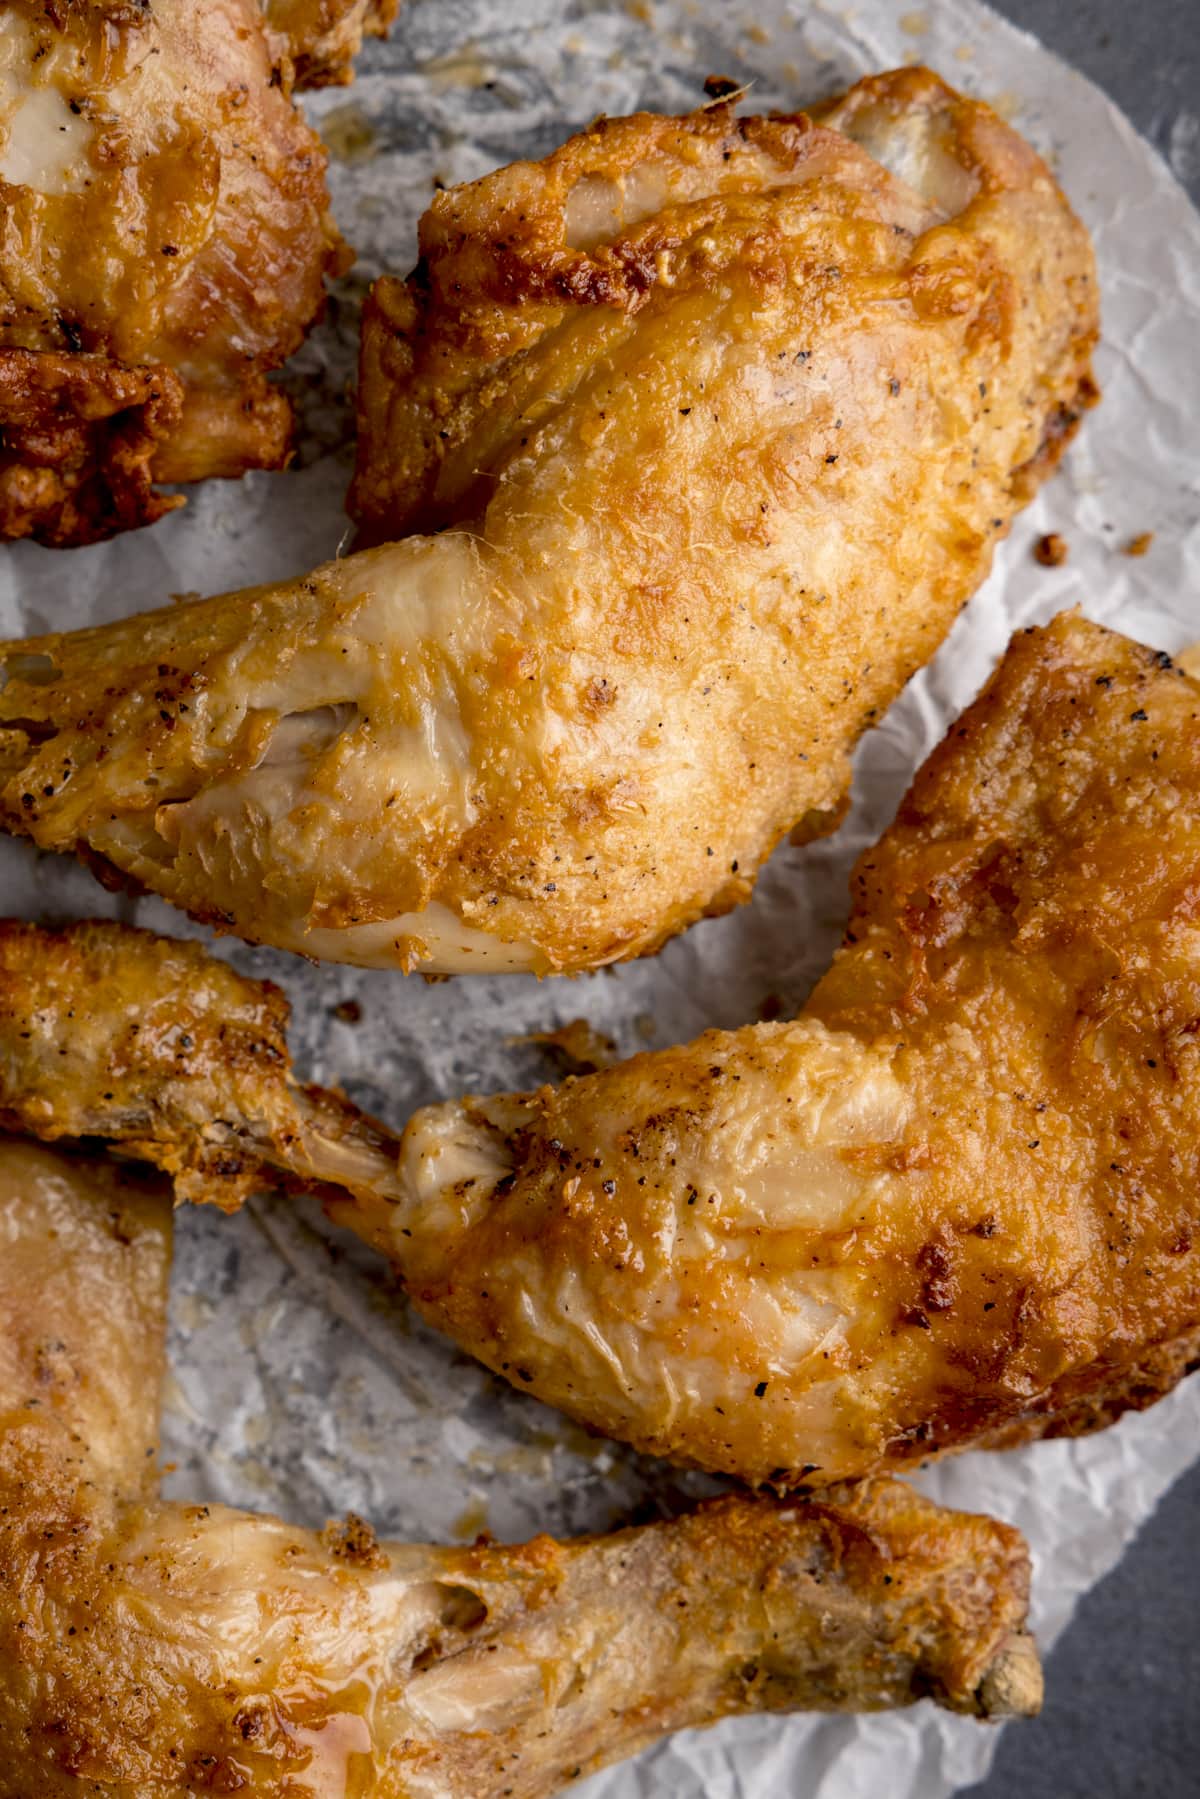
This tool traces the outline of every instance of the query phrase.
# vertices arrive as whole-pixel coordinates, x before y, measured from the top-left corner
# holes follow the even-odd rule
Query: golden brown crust
[[[1108,1427],[1129,1411],[1143,1411],[1158,1402],[1183,1379],[1200,1369],[1200,1326],[1170,1340],[1150,1346],[1132,1360],[1121,1349],[1112,1359],[1103,1356],[1091,1367],[1064,1379],[1015,1418],[980,1437],[979,1448],[1010,1448],[1043,1438],[1082,1436]]]
[[[166,367],[129,367],[95,355],[0,348],[0,534],[13,539],[31,537],[53,546],[92,542],[151,522],[183,503],[179,497],[164,495],[155,488],[151,465],[178,425],[183,413],[184,387]]]
[[[357,470],[348,505],[366,543],[495,512],[496,483],[519,478],[520,456],[549,417],[590,400],[592,366],[607,352],[617,319],[660,304],[665,280],[681,310],[689,289],[712,295],[739,257],[750,289],[767,299],[782,251],[765,220],[737,214],[765,167],[802,186],[806,161],[825,185],[824,202],[844,223],[811,247],[833,265],[839,293],[869,302],[877,245],[854,240],[852,214],[895,208],[896,188],[883,165],[899,163],[912,182],[925,173],[935,209],[897,220],[912,253],[889,268],[888,298],[928,321],[958,313],[991,388],[989,416],[1006,405],[1002,379],[990,365],[998,341],[1012,353],[1024,275],[1037,286],[1046,276],[1021,267],[1020,235],[1036,216],[1056,240],[1044,263],[1068,334],[1036,376],[1055,396],[1021,466],[1020,501],[1027,500],[1066,445],[1085,395],[1091,398],[1090,353],[1098,332],[1091,260],[1041,161],[989,108],[954,92],[928,70],[911,69],[869,78],[810,116],[738,119],[730,106],[712,106],[682,121],[648,114],[599,121],[539,164],[520,164],[437,196],[420,224],[421,263],[407,282],[384,276],[364,309]],[[926,166],[908,169],[903,148],[923,116],[931,143]],[[798,343],[819,342],[816,320],[800,314],[790,325]],[[844,426],[866,397],[843,388],[835,395]],[[838,462],[859,452],[848,437],[839,443]],[[856,156],[855,132],[879,162]],[[645,446],[635,476],[645,479]]]
[[[1200,689],[1160,654],[1066,614],[1047,629],[1019,634],[992,681],[919,774],[893,826],[857,866],[848,939],[797,1022],[716,1034],[541,1093],[433,1110],[411,1123],[403,1168],[419,1196],[416,1214],[459,1232],[456,1244],[418,1242],[405,1268],[427,1314],[491,1365],[524,1370],[535,1393],[649,1449],[752,1477],[822,1481],[967,1445],[1095,1429],[1160,1396],[1194,1364],[1200,1302],[1194,1150],[1200,1133],[1196,921],[1200,875]],[[582,1332],[594,1330],[606,1356],[589,1353]]]
[[[1200,1312],[1194,1149],[1200,1137],[1199,997],[1194,940],[1200,855],[1200,689],[1159,654],[1067,614],[1045,630],[1020,633],[991,683],[919,775],[892,829],[859,863],[848,940],[798,1020],[716,1033],[535,1092],[425,1108],[398,1141],[342,1102],[290,1079],[277,1014],[272,1058],[238,1056],[221,1028],[263,1004],[258,989],[202,955],[113,925],[78,926],[59,936],[16,925],[0,930],[0,1106],[9,1122],[37,1133],[102,1135],[222,1197],[211,1119],[238,1151],[222,1200],[234,1204],[254,1181],[317,1186],[335,1216],[392,1257],[423,1314],[489,1366],[595,1428],[662,1455],[755,1481],[820,1485],[974,1444],[1093,1429],[1157,1396],[1189,1369]],[[168,960],[171,993],[190,1018],[188,1055],[130,1054],[127,1040]]]
[[[384,37],[398,12],[399,0],[262,0],[269,29],[285,37],[298,88],[311,88],[346,84],[353,80],[353,60],[361,48],[363,37]]]
[[[918,1112],[903,1152],[928,1170],[928,1252],[910,1267],[909,1307],[926,1314],[915,1359],[943,1365],[941,1395],[911,1442],[913,1455],[954,1440],[974,1419],[999,1429],[1008,1415],[1018,1436],[1078,1433],[1152,1401],[1188,1371],[1200,1305],[1191,1156],[1200,1115],[1200,1071],[1192,1051],[1200,1001],[1191,937],[1200,863],[1200,689],[1165,656],[1064,613],[1048,629],[1020,632],[988,687],[920,772],[890,832],[858,864],[847,944],[810,1000],[809,1013],[860,1038],[899,1033],[915,1078]],[[941,1279],[952,1304],[939,1312],[921,1298]]]
[[[47,543],[84,543],[151,520],[173,505],[151,485],[281,466],[290,448],[291,408],[264,378],[297,347],[323,304],[323,277],[341,267],[342,248],[328,215],[324,150],[290,100],[290,63],[275,56],[255,0],[222,0],[200,7],[173,0],[142,6],[43,7],[34,0],[12,0],[1,23],[11,59],[10,146],[0,177],[6,231],[0,249],[0,356],[9,359],[0,404],[6,451],[0,494],[0,537],[34,536]]]
[[[212,1200],[234,1210],[255,1187],[273,1181],[322,1190],[327,1181],[309,1155],[332,1157],[333,1193],[363,1164],[376,1185],[386,1192],[397,1142],[334,1093],[298,1087],[291,1075],[285,1033],[290,1008],[274,984],[248,980],[195,944],[164,939],[103,921],[86,921],[49,933],[19,921],[0,921],[0,1127],[51,1139],[108,1135],[134,1157],[146,1157],[172,1176],[178,1196]],[[53,997],[44,986],[48,951],[56,965]]]
[[[725,1498],[674,1521],[573,1541],[450,1549],[379,1543],[359,1518],[317,1534],[244,1512],[157,1502],[142,1439],[162,1357],[170,1206],[114,1169],[0,1140],[0,1700],[0,1792],[8,1798],[174,1799],[182,1792],[236,1792],[283,1799],[321,1776],[323,1799],[368,1788],[377,1799],[546,1799],[566,1781],[676,1729],[744,1711],[887,1709],[924,1697],[975,1715],[1033,1714],[1041,1701],[1040,1668],[1025,1626],[1030,1558],[1018,1533],[986,1518],[945,1511],[895,1482],[866,1483],[813,1504]]]
[[[370,543],[484,514],[507,455],[527,445],[529,431],[588,375],[595,349],[585,342],[569,360],[561,355],[563,330],[598,314],[603,349],[605,315],[633,317],[670,287],[669,304],[689,289],[712,289],[741,257],[751,281],[769,290],[783,246],[769,216],[738,218],[738,208],[770,183],[802,183],[805,163],[833,190],[825,203],[853,217],[853,193],[864,211],[895,211],[898,198],[883,168],[813,126],[803,113],[789,119],[737,118],[732,108],[717,105],[680,119],[646,113],[599,121],[538,164],[517,164],[436,196],[419,227],[420,264],[407,280],[384,276],[374,285],[364,310],[357,473],[348,506]],[[907,227],[929,222],[918,206],[909,206]]]
[[[866,143],[805,118],[738,120],[728,110],[604,122],[539,163],[518,164],[439,197],[423,224],[424,266],[408,287],[381,288],[367,340],[359,509],[372,532],[449,525],[329,564],[305,579],[143,614],[130,621],[0,651],[9,671],[0,707],[0,820],[48,849],[87,850],[207,922],[314,957],[438,972],[576,971],[651,952],[676,930],[747,899],[757,868],[786,831],[832,829],[846,800],[852,746],[937,646],[985,569],[1018,501],[1014,485],[1085,380],[1097,314],[1090,244],[1044,166],[998,119],[926,75],[903,71],[870,84],[875,114],[850,119]],[[57,672],[39,683],[21,679],[20,658],[34,653]]]

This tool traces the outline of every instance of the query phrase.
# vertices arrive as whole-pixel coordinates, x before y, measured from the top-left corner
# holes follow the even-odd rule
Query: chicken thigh
[[[291,432],[290,402],[266,379],[299,345],[323,305],[324,277],[345,267],[343,247],[329,216],[323,145],[292,104],[285,41],[266,32],[257,0],[156,0],[153,6],[106,0],[68,6],[9,0],[0,18],[0,537],[79,545],[151,521],[182,501],[155,486],[283,465]]]
[[[1088,391],[1097,305],[1089,241],[1038,157],[984,106],[958,97],[927,72],[907,70],[858,85],[818,125],[806,117],[743,120],[721,106],[688,117],[604,120],[540,164],[519,164],[437,198],[422,228],[424,260],[408,286],[382,285],[366,336],[359,511],[372,534],[436,529],[335,562],[300,580],[182,605],[91,630],[0,646],[0,823],[48,848],[80,852],[226,930],[318,958],[429,971],[583,970],[655,950],[675,930],[748,897],[758,866],[784,833],[830,830],[846,804],[853,743],[934,650],[989,565],[995,540],[1057,454]]]
[[[594,1428],[664,1456],[755,1482],[826,1484],[967,1446],[1092,1429],[1159,1396],[1200,1358],[1197,1162],[1200,1146],[1200,943],[1193,923],[1200,872],[1200,688],[1159,655],[1070,614],[1018,637],[991,683],[919,774],[895,824],[858,864],[847,942],[797,1020],[716,1033],[533,1093],[457,1101],[418,1112],[399,1141],[336,1095],[299,1087],[287,1073],[283,997],[187,945],[101,923],[50,933],[15,924],[0,932],[0,1120],[43,1136],[101,1136],[171,1172],[179,1193],[233,1205],[264,1180],[319,1190],[333,1215],[392,1257],[422,1314],[495,1371]]]
[[[156,1497],[155,1412],[163,1360],[170,1201],[126,1172],[7,1139],[0,1149],[0,1798],[173,1799],[183,1791],[325,1798],[352,1792],[381,1799],[536,1799],[673,1729],[744,1711],[885,1709],[931,1694],[942,1705],[980,1715],[1036,1712],[1042,1687],[1035,1648],[1024,1630],[1029,1557],[1017,1532],[987,1519],[941,1510],[895,1481],[873,1483],[820,1504],[727,1498],[673,1521],[560,1545],[545,1536],[521,1547],[441,1548],[380,1543],[355,1517],[319,1533],[215,1505],[165,1504]]]

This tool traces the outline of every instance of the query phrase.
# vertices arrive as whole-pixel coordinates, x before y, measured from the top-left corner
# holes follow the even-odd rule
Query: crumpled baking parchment
[[[295,1006],[293,1042],[305,1074],[335,1083],[394,1124],[435,1096],[532,1084],[557,1074],[546,1048],[520,1039],[583,1015],[627,1052],[755,1018],[766,1002],[794,1010],[827,961],[845,920],[850,862],[883,829],[916,766],[986,677],[1014,628],[1072,605],[1168,651],[1200,637],[1200,357],[1200,221],[1162,163],[1097,89],[1007,23],[969,0],[933,0],[918,11],[869,0],[847,7],[765,0],[712,7],[676,0],[408,0],[390,43],[365,52],[356,85],[305,99],[330,147],[335,211],[361,259],[287,379],[305,420],[299,468],[194,491],[185,510],[149,531],[77,553],[10,547],[0,559],[0,628],[8,635],[106,620],[193,589],[209,592],[299,571],[335,553],[344,534],[358,300],[374,273],[411,265],[415,223],[434,185],[470,178],[518,155],[539,156],[598,112],[691,108],[709,72],[752,82],[752,105],[793,108],[871,70],[922,59],[999,107],[1041,146],[1097,238],[1104,300],[1103,407],[1089,418],[1062,471],[1022,517],[948,643],[860,749],[853,814],[834,840],[777,854],[747,909],[695,928],[652,961],[569,983],[500,976],[437,984],[304,962],[226,942],[220,952],[285,986]],[[165,1439],[168,1492],[276,1510],[312,1525],[352,1507],[388,1535],[435,1539],[576,1532],[675,1507],[711,1486],[586,1435],[488,1376],[409,1316],[387,1269],[305,1206],[258,1200],[232,1220],[196,1207],[179,1217]],[[924,1705],[910,1713],[870,1719],[748,1719],[680,1736],[576,1789],[594,1799],[933,1799],[984,1774],[997,1733]],[[1200,1442],[1200,1378],[1154,1409],[1099,1437],[1003,1455],[967,1455],[919,1476],[931,1494],[1018,1523],[1035,1550],[1034,1623],[1048,1648],[1086,1587],[1104,1573]],[[71,863],[0,843],[0,908],[42,918],[112,911],[180,935],[197,931],[162,904],[112,899]],[[1030,546],[1052,528],[1070,544],[1065,566],[1041,569]],[[1122,546],[1149,530],[1154,543],[1136,560]],[[344,1000],[362,1007],[358,1023],[335,1011]]]

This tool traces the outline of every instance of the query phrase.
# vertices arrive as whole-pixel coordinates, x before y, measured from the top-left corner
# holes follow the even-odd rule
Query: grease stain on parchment
[[[455,89],[471,91],[484,87],[496,79],[496,70],[476,45],[468,43],[444,55],[421,64],[421,73],[435,91],[440,93]]]
[[[325,114],[320,125],[320,134],[331,155],[343,163],[353,164],[368,161],[377,155],[379,147],[378,135],[373,124],[360,105],[355,102],[348,102]]]

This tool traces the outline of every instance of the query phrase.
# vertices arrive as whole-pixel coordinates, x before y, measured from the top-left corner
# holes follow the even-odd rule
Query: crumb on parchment
[[[576,1018],[552,1030],[531,1033],[509,1040],[514,1044],[534,1044],[542,1046],[557,1056],[575,1072],[592,1072],[609,1066],[616,1060],[616,1046],[612,1039],[599,1031],[584,1018]]]
[[[370,1524],[353,1512],[349,1512],[344,1520],[329,1520],[321,1536],[324,1546],[332,1557],[354,1567],[382,1571],[390,1565],[387,1555],[380,1547],[374,1531]]]
[[[1069,547],[1065,538],[1058,533],[1052,532],[1043,535],[1034,543],[1033,554],[1036,561],[1044,567],[1057,567],[1065,563],[1069,553]]]

